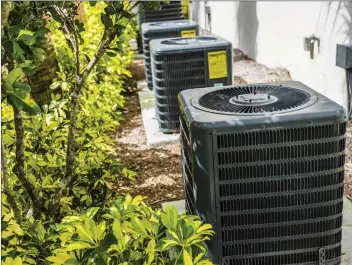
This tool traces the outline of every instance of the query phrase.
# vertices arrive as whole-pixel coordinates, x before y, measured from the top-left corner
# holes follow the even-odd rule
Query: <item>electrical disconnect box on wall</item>
[[[336,65],[342,68],[347,69],[352,69],[352,45],[349,45],[351,46],[337,44],[336,57]]]

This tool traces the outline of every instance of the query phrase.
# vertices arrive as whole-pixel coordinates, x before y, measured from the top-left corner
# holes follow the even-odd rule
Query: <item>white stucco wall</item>
[[[346,107],[347,99],[345,71],[335,65],[336,51],[336,44],[352,44],[352,2],[241,2],[219,1],[208,1],[211,11],[211,29],[213,33],[227,39],[232,42],[234,48],[238,48],[257,61],[270,67],[284,67],[289,71],[293,79],[300,81],[311,87],[340,104]],[[320,38],[320,53],[315,49],[314,60],[310,59],[309,53],[303,49],[303,38],[313,35]],[[192,19],[198,21],[201,27],[205,27],[204,2],[192,3],[191,8]]]

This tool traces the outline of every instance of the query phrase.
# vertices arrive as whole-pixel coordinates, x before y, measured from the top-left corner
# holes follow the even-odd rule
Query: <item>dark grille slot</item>
[[[169,88],[170,90],[173,89],[178,88],[177,94],[181,92],[186,84],[187,86],[187,88],[192,88],[205,86],[206,85],[204,77],[195,77],[193,78],[186,79],[168,80],[155,80],[155,86],[158,88]],[[177,102],[176,99],[174,100],[175,104]],[[166,94],[168,91],[167,89]]]
[[[237,212],[230,215],[221,216],[221,227],[233,227],[238,226],[238,227],[258,225],[280,224],[285,223],[305,221],[326,218],[331,216],[340,215],[342,212],[343,203],[341,199],[337,202],[321,206],[313,206],[309,208],[303,208],[292,210],[288,210],[282,209],[279,211],[271,211],[269,210],[256,213],[245,213]]]
[[[198,60],[191,61],[187,61],[187,63],[184,61],[183,61],[168,63],[162,62],[164,63],[155,63],[155,69],[158,70],[163,71],[161,70],[168,71],[173,71],[176,69],[182,69],[184,70],[188,68],[190,69],[206,67],[205,66],[204,60],[202,60],[196,59]]]
[[[269,239],[280,240],[280,237],[296,236],[307,235],[322,233],[323,234],[340,228],[342,224],[342,216],[332,219],[321,221],[316,221],[308,223],[303,223],[288,225],[279,225],[267,227],[252,227],[244,229],[240,229],[222,230],[222,242],[229,242],[233,241],[235,242],[248,240],[265,239]]]
[[[193,213],[193,211],[195,202],[194,204],[193,186],[190,182],[189,183],[187,178],[184,178],[184,184],[185,198],[187,198],[187,203],[192,210]],[[185,172],[183,173],[186,175],[188,175]]]
[[[346,130],[346,123],[339,124],[334,124],[317,126],[313,127],[293,128],[277,130],[259,131],[255,132],[232,134],[226,134],[217,136],[217,145],[218,149],[225,148],[258,145],[271,144],[284,143],[302,141],[306,141],[319,139],[326,138],[331,138],[341,136],[345,134]]]
[[[148,33],[148,32],[143,35],[144,36],[144,40],[149,41],[145,44],[149,44],[150,40],[155,39],[163,38],[176,37],[180,36],[180,31],[176,30],[172,31],[170,31],[152,32]]]
[[[327,202],[339,199],[343,194],[343,188],[342,183],[340,186],[334,189],[327,190],[300,194],[292,194],[282,195],[267,197],[247,198],[230,200],[224,200],[220,201],[220,212],[243,211],[247,210],[262,209],[279,208],[299,206],[307,205],[311,205],[316,203]]]
[[[180,19],[179,15],[172,15],[174,16],[164,17],[155,17],[155,16],[151,18],[147,17],[145,20],[145,22],[149,22],[162,21],[177,20],[178,20]]]
[[[187,175],[187,177],[192,178],[192,174],[191,173],[192,169],[191,154],[191,153],[188,146],[186,144],[185,136],[183,136],[181,137],[182,145],[184,146],[181,151],[182,155],[182,157],[184,160],[185,168],[186,168],[189,175]]]
[[[160,120],[166,122],[170,122],[170,120],[178,120],[179,116],[180,115],[176,114],[166,113],[167,114],[158,113],[157,116]],[[179,128],[179,123],[178,126]]]
[[[181,62],[188,61],[203,59],[204,57],[204,52],[202,51],[200,52],[185,53],[167,54],[155,54],[154,60],[157,61],[161,61],[167,63],[177,63]]]
[[[158,103],[163,103],[159,102],[159,98],[163,98],[169,100],[168,105],[172,103],[175,103],[175,99],[177,103],[177,97],[180,91],[178,90],[180,89],[171,89],[167,90],[163,89],[158,89],[160,90],[156,90],[155,93],[156,94]],[[171,98],[173,97],[176,97],[176,99]],[[171,104],[174,105],[176,104]]]
[[[261,265],[265,264],[276,265],[291,265],[295,264],[300,265],[304,263],[315,262],[319,261],[319,255],[318,251],[314,250],[314,251],[305,252],[301,253],[287,253],[283,255],[278,255],[250,257],[236,258],[230,259],[232,258],[225,259],[224,264],[229,265]],[[341,256],[341,245],[330,249],[326,249],[325,254],[326,259],[331,260]]]
[[[165,105],[159,105],[158,103],[158,108],[161,114],[162,113],[166,113],[170,110],[173,112],[178,111],[178,107],[176,106],[172,106],[168,107]]]
[[[192,170],[192,152],[190,143],[188,139],[188,135],[185,134],[186,122],[184,121],[182,116],[178,117],[181,121],[180,123],[182,127],[180,134],[181,149],[182,163],[182,171],[184,186],[185,193],[186,209],[190,214],[195,214],[195,200],[193,192],[194,188],[194,183]]]
[[[223,256],[248,255],[252,254],[265,253],[284,251],[296,250],[301,249],[307,251],[311,249],[339,243],[341,240],[341,231],[328,235],[301,239],[286,240],[269,242],[246,243],[240,244],[224,245],[222,248]]]
[[[336,169],[340,168],[344,166],[345,155],[339,155],[338,156],[327,158],[313,160],[297,161],[287,162],[283,162],[279,164],[270,164],[258,165],[235,167],[219,168],[219,177],[220,181],[233,180],[245,179],[252,178],[259,178],[281,176],[285,176],[297,174],[301,174],[319,172]]]
[[[182,134],[185,139],[188,146],[190,146],[189,129],[184,119],[184,116],[180,115],[180,123],[182,131]]]
[[[221,152],[218,153],[218,157],[219,165],[242,163],[265,161],[275,160],[279,160],[308,157],[313,156],[318,156],[327,155],[339,152],[342,152],[345,148],[345,139],[341,139],[340,141],[314,143],[303,145],[282,146],[270,148],[261,148],[258,145],[258,149],[244,150],[239,151]]]
[[[336,184],[343,183],[344,177],[344,171],[332,174],[311,176],[303,177],[299,177],[287,179],[286,178],[254,182],[238,183],[238,182],[230,184],[223,184],[219,185],[220,197],[225,197],[243,195],[272,193],[290,191],[308,190],[311,189],[336,185]]]
[[[180,70],[182,69],[175,70],[171,72],[155,72],[155,74],[156,78],[161,79],[171,79],[184,78],[188,79],[193,77],[196,76],[205,76],[205,72],[204,68],[202,69],[189,69],[185,71],[184,69]]]
[[[176,12],[172,12],[157,14],[148,14],[148,18],[147,19],[152,22],[158,19],[158,20],[163,19],[169,20],[167,19],[171,16],[175,16],[182,17],[182,11],[176,10]]]

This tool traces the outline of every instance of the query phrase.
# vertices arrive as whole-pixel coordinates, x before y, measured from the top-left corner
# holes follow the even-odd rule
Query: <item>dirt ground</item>
[[[128,168],[138,173],[135,181],[125,180],[119,180],[115,187],[120,194],[142,195],[147,197],[146,201],[153,207],[160,207],[162,202],[183,199],[183,186],[181,172],[181,163],[180,148],[178,144],[169,144],[161,147],[157,147],[149,149],[146,146],[146,141],[137,92],[132,92],[126,98],[126,107],[125,120],[121,124],[116,134],[117,149],[122,163]],[[271,69],[248,58],[240,50],[234,50],[233,68],[234,84],[260,83],[292,80],[287,70],[283,69]],[[352,150],[352,133],[351,125],[349,127],[347,137],[346,167],[345,182],[345,195],[352,200]],[[143,76],[138,69],[132,69],[135,73],[134,76]],[[141,60],[136,60],[136,68],[141,67]]]
[[[138,93],[126,97],[126,108],[128,112],[125,115],[125,120],[122,122],[116,135],[117,147],[121,162],[128,168],[138,173],[135,181],[125,180],[119,181],[114,188],[120,193],[128,193],[132,196],[139,195],[148,196],[145,201],[154,207],[159,207],[163,201],[170,201],[183,199],[183,188],[181,172],[181,163],[180,148],[178,144],[171,144],[161,147],[152,148],[148,149],[146,145],[145,131],[143,126],[138,98]]]

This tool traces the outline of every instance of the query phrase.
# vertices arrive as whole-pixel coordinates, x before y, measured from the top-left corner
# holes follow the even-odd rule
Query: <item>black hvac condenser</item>
[[[177,95],[183,90],[194,88],[202,88],[213,86],[217,87],[232,84],[232,46],[231,42],[216,36],[200,36],[196,37],[192,37],[160,39],[150,41],[152,76],[155,99],[156,114],[161,132],[172,133],[179,132],[179,108],[177,102]]]
[[[290,81],[277,83],[184,90],[178,96],[180,111],[183,178],[185,189],[186,210],[190,213],[199,215],[204,221],[212,224],[215,230],[215,235],[209,243],[209,256],[215,264],[242,265],[340,265],[341,253],[343,191],[345,152],[346,112],[344,108],[299,82]]]

